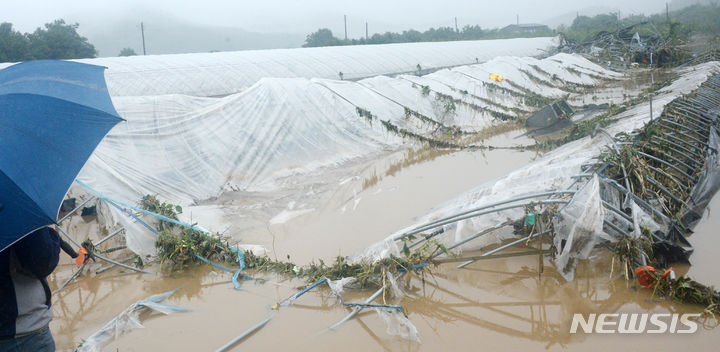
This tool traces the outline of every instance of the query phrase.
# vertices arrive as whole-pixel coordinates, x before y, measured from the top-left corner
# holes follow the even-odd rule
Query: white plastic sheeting
[[[354,108],[327,90],[304,79],[265,79],[246,92],[220,99],[210,106],[199,100],[196,110],[171,116],[166,111],[176,110],[187,105],[189,101],[180,95],[116,100],[116,107],[127,120],[105,138],[81,173],[80,179],[97,189],[104,190],[122,200],[135,201],[141,194],[160,194],[163,198],[184,204],[218,195],[223,187],[261,190],[271,187],[274,178],[344,161],[367,153],[389,144],[399,144],[400,140],[381,132],[381,126],[368,126],[357,114]]]
[[[337,280],[333,280],[327,279],[327,283],[329,287],[333,293],[341,302],[343,301],[342,297],[342,293],[343,293],[346,286],[354,284],[358,279],[354,277],[345,277]]]
[[[590,162],[610,145],[610,140],[604,133],[593,137],[589,136],[562,146],[531,163],[495,181],[487,183],[465,193],[439,206],[428,214],[419,218],[416,224],[421,224],[462,212],[469,209],[523,195],[550,190],[565,190],[575,181],[571,176],[583,173],[581,165]],[[681,70],[678,79],[653,98],[653,116],[659,116],[665,105],[682,94],[686,94],[697,88],[708,76],[720,72],[720,63],[712,62]],[[523,219],[524,210],[520,208],[492,213],[445,226],[445,232],[435,238],[447,244],[456,243],[480,231],[509,220]],[[634,130],[643,126],[651,118],[647,105],[639,105],[621,114],[617,122],[605,128],[610,135]],[[412,225],[399,230],[384,240],[371,245],[353,257],[355,261],[380,259],[399,252],[396,242],[392,240],[416,226]],[[472,241],[462,247],[468,249],[478,249],[501,241],[512,235],[511,230],[495,232]],[[648,226],[651,230],[662,229],[664,225],[655,223],[649,215],[633,204],[636,227]],[[594,221],[601,221],[611,216],[595,216]],[[598,223],[583,225],[589,228],[603,225]],[[599,232],[595,234],[598,238],[607,237],[605,233]],[[571,60],[576,56],[566,56],[560,61]],[[588,194],[585,200],[596,200]],[[575,259],[584,259],[584,256],[576,255]],[[573,270],[565,268],[566,273]],[[565,267],[564,262],[559,267]]]
[[[484,62],[498,56],[538,56],[558,42],[554,37],[495,40],[410,43],[352,46],[238,51],[232,52],[202,53],[118,57],[72,60],[107,67],[106,80],[111,96],[139,96],[173,94],[207,97],[228,95],[240,92],[264,78],[323,78],[338,79],[341,71],[344,79],[351,80],[381,75],[415,72],[420,68],[425,73],[440,68]],[[10,65],[0,63],[0,69]]]
[[[574,270],[578,260],[587,258],[600,239],[612,240],[614,239],[603,232],[603,220],[605,216],[605,210],[603,206],[600,191],[600,183],[596,174],[589,182],[575,194],[571,202],[565,206],[553,220],[554,229],[556,233],[554,240],[554,245],[560,251],[555,260],[555,265],[559,272],[570,282],[574,277]]]
[[[498,58],[486,63],[441,70],[424,76],[377,77],[355,82],[321,79],[287,78],[262,78],[243,92],[220,98],[194,97],[176,94],[153,96],[114,97],[114,102],[120,115],[127,120],[114,128],[100,145],[80,174],[80,179],[96,189],[124,202],[133,202],[146,194],[159,194],[162,199],[184,205],[215,197],[227,190],[262,191],[278,188],[277,180],[298,176],[321,167],[330,167],[360,157],[375,155],[413,141],[390,131],[380,121],[386,121],[400,129],[417,135],[431,137],[438,132],[440,126],[456,126],[471,132],[503,122],[485,110],[514,114],[511,108],[520,106],[527,110],[523,95],[491,90],[488,72],[508,72],[504,82],[494,84],[513,91],[510,82],[535,90],[535,83],[522,72],[535,70],[534,76],[552,72],[565,82],[598,83],[597,78],[575,74],[581,70],[594,76],[617,77],[617,73],[606,70],[582,58],[565,54],[560,54],[547,59],[522,58]],[[538,91],[551,99],[563,96],[558,89]],[[369,111],[377,118],[372,122],[358,115],[357,108]],[[447,110],[445,95],[453,96],[455,109]],[[425,117],[407,116],[406,109],[417,111]]]
[[[102,216],[98,221],[105,229],[107,233],[111,233],[123,227],[125,234],[125,243],[128,248],[135,253],[142,256],[151,255],[155,255],[155,244],[157,240],[157,235],[150,231],[142,224],[126,214],[121,210],[113,206],[102,200],[98,200],[96,203],[98,214]],[[152,226],[156,226],[157,221],[147,218],[141,219]]]
[[[109,67],[105,74],[111,96],[140,96],[170,94],[181,94],[195,96],[224,96],[240,92],[264,78],[325,78],[338,79],[341,71],[344,79],[355,79],[384,74],[393,74],[417,71],[417,66],[424,70],[483,62],[500,55],[527,56],[539,55],[558,41],[554,38],[521,38],[502,40],[442,42],[286,49],[143,56],[85,59],[76,61]]]
[[[379,308],[374,308],[380,318],[385,322],[387,328],[386,332],[390,335],[397,336],[410,341],[420,342],[419,334],[417,329],[414,325],[402,312],[397,310],[391,311]]]
[[[567,204],[553,220],[555,233],[554,244],[560,251],[555,260],[555,265],[559,272],[566,280],[570,281],[574,279],[575,268],[579,260],[588,258],[595,246],[603,241],[615,242],[622,237],[612,230],[610,234],[604,231],[604,222],[609,222],[620,228],[633,229],[628,233],[635,238],[640,236],[643,228],[647,227],[651,232],[660,231],[666,231],[668,225],[659,223],[628,196],[625,202],[621,207],[619,192],[608,186],[604,187],[604,194],[602,189],[606,180],[601,182],[596,174],[574,196],[571,202]],[[603,201],[607,202],[618,209],[631,209],[632,215],[632,221],[627,220],[610,210],[606,210]]]

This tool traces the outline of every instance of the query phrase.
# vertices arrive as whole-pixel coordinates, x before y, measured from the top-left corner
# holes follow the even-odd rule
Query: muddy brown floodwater
[[[384,322],[375,311],[367,309],[332,332],[327,328],[348,314],[326,286],[321,286],[298,299],[293,305],[272,312],[269,307],[296,293],[305,282],[271,275],[257,275],[267,281],[243,281],[241,290],[235,291],[228,274],[204,265],[173,275],[143,275],[114,269],[96,276],[84,276],[54,296],[55,320],[50,324],[60,350],[70,350],[131,304],[146,297],[178,288],[166,302],[192,310],[165,316],[154,314],[141,315],[145,329],[136,329],[109,343],[104,349],[111,351],[213,351],[271,314],[275,317],[263,328],[236,346],[234,350],[259,351],[448,351],[505,350],[510,351],[559,350],[582,351],[634,350],[693,351],[718,350],[720,335],[714,320],[706,319],[698,332],[688,335],[663,334],[617,335],[568,333],[572,313],[699,312],[701,307],[654,300],[650,292],[609,273],[610,253],[600,251],[594,258],[579,265],[574,282],[565,282],[546,258],[543,275],[538,275],[538,257],[502,258],[477,262],[461,270],[448,263],[432,269],[432,275],[406,275],[402,280],[407,295],[400,299],[390,299],[387,303],[403,305],[409,319],[418,329],[420,342],[408,341],[389,334]],[[367,164],[350,183],[337,184],[344,190],[314,195],[318,199],[299,215],[285,221],[257,228],[243,236],[243,241],[273,247],[279,257],[290,254],[296,262],[352,254],[408,224],[434,207],[476,186],[504,175],[537,157],[535,153],[506,150],[492,150],[394,156]],[[720,255],[720,241],[716,235],[720,217],[712,209],[720,209],[720,198],[716,197],[690,240],[696,247],[692,267],[678,267],[680,273],[687,272],[701,282],[720,285],[714,260]],[[66,262],[50,277],[53,288],[69,276],[72,266]],[[345,302],[359,302],[368,297],[372,291],[347,290],[344,294]],[[512,138],[516,133],[510,133],[488,143],[523,143]],[[148,270],[159,271],[158,265],[151,265]]]

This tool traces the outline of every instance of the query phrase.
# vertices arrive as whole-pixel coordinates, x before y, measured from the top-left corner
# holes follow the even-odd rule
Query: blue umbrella
[[[75,178],[98,144],[111,128],[122,120],[115,111],[108,93],[104,77],[104,67],[65,61],[42,60],[15,64],[0,71],[0,251],[37,229],[55,223],[62,201]]]

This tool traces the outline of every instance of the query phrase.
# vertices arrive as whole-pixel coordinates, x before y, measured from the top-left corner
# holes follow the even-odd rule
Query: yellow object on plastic
[[[495,74],[491,74],[490,77],[490,79],[495,81],[498,82],[502,82],[503,78],[502,76]]]

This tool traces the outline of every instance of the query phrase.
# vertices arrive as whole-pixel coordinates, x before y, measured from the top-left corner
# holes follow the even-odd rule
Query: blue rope
[[[116,208],[129,215],[157,236],[159,236],[159,232],[142,220],[136,215],[126,209],[126,208],[155,217],[161,220],[169,222],[201,233],[206,236],[209,236],[208,232],[193,226],[165,216],[125,204],[114,199],[96,190],[79,180],[76,180],[77,183],[89,190]],[[245,268],[245,260],[241,250],[230,247],[237,254],[240,267],[237,271],[232,271],[232,270],[211,262],[202,256],[195,254],[195,257],[214,267],[234,274],[232,278],[232,282],[236,290],[240,290],[240,285],[238,281],[242,270]],[[243,274],[243,278],[252,279],[252,278]]]
[[[79,180],[76,180],[77,183],[91,191],[95,193],[98,197],[102,198],[107,201],[114,203],[126,208],[155,217],[161,220],[175,224],[196,231],[200,232],[206,235],[210,234],[207,231],[171,218],[143,209],[128,205],[112,198],[96,190]]]
[[[412,270],[424,267],[426,267],[430,264],[427,263],[423,263],[425,264],[419,264],[412,266],[411,267],[407,269],[402,267],[397,270],[401,271],[405,271]]]
[[[238,279],[242,271],[245,267],[245,261],[244,256],[242,252],[239,248],[232,248],[231,246],[231,250],[232,250],[237,254],[240,267],[239,268],[234,274],[232,278],[232,282],[236,290],[240,290],[240,285],[238,281]],[[248,276],[243,275],[246,279]]]
[[[276,305],[273,309],[279,309],[279,307],[285,307],[290,305],[295,300],[304,294],[308,292],[319,285],[328,281],[328,279],[327,278],[323,278],[303,290],[292,296],[280,303]]]
[[[155,229],[143,221],[133,213],[128,211],[128,210],[119,206],[113,202],[106,199],[105,199],[107,202],[116,208],[125,213],[129,215],[145,227],[156,235],[159,236],[159,232]]]
[[[230,273],[235,273],[230,269],[226,268],[219,265],[211,262],[201,256],[196,254],[195,256],[199,259],[210,265],[222,270],[226,271]]]
[[[242,340],[254,332],[266,325],[269,321],[273,319],[275,314],[271,312],[279,309],[279,306],[286,306],[290,304],[294,300],[316,287],[322,283],[327,282],[328,278],[324,278],[298,293],[281,303],[277,304],[269,309],[271,313],[268,317],[246,331],[240,335],[216,350],[216,352],[221,352],[226,351],[235,344]]]
[[[319,285],[327,281],[327,278],[324,278],[322,279],[310,286],[293,296],[291,299],[296,299],[314,288]]]
[[[402,311],[403,307],[400,305],[375,304],[367,303],[343,303],[343,305],[347,307],[358,308],[373,308],[380,309],[388,311]]]

